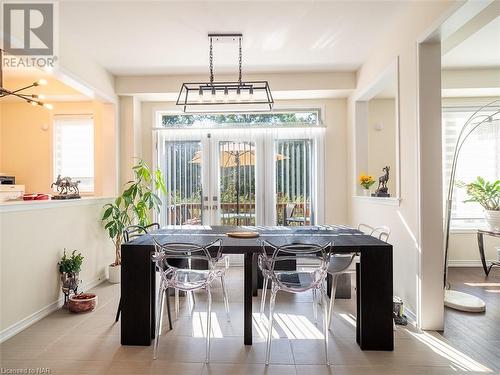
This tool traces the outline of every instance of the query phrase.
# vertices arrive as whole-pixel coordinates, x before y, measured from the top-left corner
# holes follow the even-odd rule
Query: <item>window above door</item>
[[[267,113],[243,113],[221,114],[188,114],[160,112],[157,113],[157,128],[216,128],[249,126],[256,127],[308,127],[321,125],[321,115],[319,109],[310,109],[312,110],[278,111]]]

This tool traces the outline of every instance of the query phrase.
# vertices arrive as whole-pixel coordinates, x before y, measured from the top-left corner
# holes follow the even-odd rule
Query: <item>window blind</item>
[[[456,173],[456,181],[461,181],[467,183],[471,182],[479,176],[491,181],[500,178],[500,127],[485,124],[478,127],[467,139],[462,147],[458,161]],[[444,190],[443,194],[446,199],[450,177],[453,155],[457,138],[463,126],[477,108],[460,109],[456,108],[443,108],[443,130]],[[452,204],[452,227],[465,228],[476,228],[484,223],[484,215],[482,207],[476,203],[463,203],[468,198],[464,188],[460,188],[456,186],[454,192],[454,196]]]
[[[55,116],[54,121],[54,145],[53,149],[54,155],[54,181],[59,174],[63,177],[71,177],[72,180],[80,180],[79,186],[80,192],[94,192],[94,125],[92,116],[88,115],[79,115],[77,116]]]

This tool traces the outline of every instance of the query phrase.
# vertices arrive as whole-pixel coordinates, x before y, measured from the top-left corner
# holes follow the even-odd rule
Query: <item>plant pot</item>
[[[108,270],[109,268],[109,274],[108,281],[111,283],[120,283],[121,277],[121,267],[119,264],[118,266],[114,265],[109,265]]]
[[[83,293],[78,295],[72,295],[69,297],[69,301],[68,305],[69,311],[76,313],[89,312],[95,310],[97,303],[97,297],[95,294],[87,293]]]
[[[485,218],[490,230],[495,231],[500,231],[500,211],[486,210],[485,211]]]

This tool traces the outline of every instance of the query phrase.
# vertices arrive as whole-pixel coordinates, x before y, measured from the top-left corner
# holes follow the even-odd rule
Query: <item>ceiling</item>
[[[69,101],[74,102],[91,100],[92,99],[70,87],[46,72],[33,69],[20,69],[16,68],[5,71],[4,82],[4,87],[10,90],[14,90],[28,86],[42,78],[46,79],[47,85],[34,87],[33,87],[22,92],[26,94],[43,94],[45,97],[43,101],[48,103],[61,102],[65,102]],[[2,98],[2,101],[21,101],[23,100],[12,95]]]
[[[463,42],[443,56],[442,63],[444,68],[452,69],[469,68],[500,68],[500,17],[498,17],[490,22],[466,39]]]
[[[285,2],[235,1],[221,2],[208,1],[198,2],[169,2],[119,1],[96,2],[66,1],[60,3],[60,38],[61,54],[76,46],[114,75],[169,74],[207,73],[208,57],[208,32],[226,33],[243,32],[243,70],[251,72],[356,70],[363,64],[376,44],[389,30],[411,3],[402,1],[320,1]],[[232,44],[215,45],[214,60],[216,73],[236,71],[237,46]]]

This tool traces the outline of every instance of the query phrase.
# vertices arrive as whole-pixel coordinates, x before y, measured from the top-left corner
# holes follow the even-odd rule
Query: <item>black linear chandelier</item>
[[[41,106],[50,110],[54,108],[51,104],[42,102],[44,96],[40,94],[28,94],[24,91],[34,87],[47,85],[47,81],[43,78],[27,86],[14,90],[9,90],[3,87],[3,50],[0,49],[0,99],[9,96],[14,96],[24,100],[28,103],[37,106]]]
[[[183,83],[181,87],[177,101],[177,105],[182,106],[184,112],[216,112],[239,111],[271,111],[274,103],[268,81],[242,81],[242,34],[208,34],[209,42],[209,69],[210,73],[209,82],[197,82]],[[238,81],[220,82],[214,82],[213,55],[213,42],[228,41],[233,42],[237,41],[239,50],[238,69],[239,74]]]

